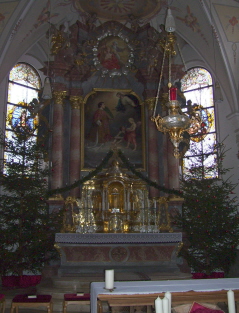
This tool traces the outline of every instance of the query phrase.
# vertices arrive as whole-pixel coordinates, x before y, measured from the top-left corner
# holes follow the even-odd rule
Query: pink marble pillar
[[[53,119],[53,123],[52,146],[52,167],[53,173],[52,171],[51,187],[52,189],[61,188],[63,185],[63,101],[66,95],[66,91],[58,91],[54,92],[54,98]]]
[[[149,121],[148,124],[148,170],[149,178],[150,180],[159,184],[159,158],[158,137],[158,131],[154,122],[151,121],[151,119],[155,102],[155,98],[154,97],[152,98],[148,98],[146,101],[147,106],[148,110]],[[150,187],[149,194],[150,198],[159,197],[159,195],[160,191],[154,187]]]
[[[76,181],[80,179],[80,168],[81,164],[80,149],[80,109],[83,99],[81,96],[72,96],[70,97],[71,105],[71,122],[70,143],[70,168],[69,170],[70,184],[72,184]],[[71,196],[74,197],[79,197],[80,195],[80,188],[78,187],[76,188],[71,190]]]
[[[179,177],[179,159],[174,157],[174,147],[168,136],[167,135],[168,140],[167,138],[167,162],[168,170],[167,168],[168,176],[168,185],[167,187],[171,189],[179,189],[180,182]]]

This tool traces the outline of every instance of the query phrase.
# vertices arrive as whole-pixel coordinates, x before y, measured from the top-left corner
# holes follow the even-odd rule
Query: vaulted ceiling
[[[25,54],[34,55],[43,65],[47,60],[49,53],[49,40],[45,37],[51,23],[57,28],[64,23],[71,25],[78,22],[98,27],[109,21],[117,21],[132,30],[136,27],[142,27],[148,23],[160,32],[160,25],[165,23],[166,11],[169,5],[176,22],[176,33],[182,52],[183,57],[188,68],[195,65],[207,67],[220,83],[230,105],[231,113],[238,112],[238,87],[239,75],[238,66],[239,18],[239,0],[129,0],[14,0],[1,0],[0,5],[0,82],[4,79],[13,65]]]

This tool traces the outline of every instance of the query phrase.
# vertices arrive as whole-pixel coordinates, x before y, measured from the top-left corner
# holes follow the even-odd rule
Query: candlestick
[[[158,313],[163,313],[163,305],[162,300],[159,296],[155,301],[155,312]]]
[[[166,292],[165,295],[165,296],[168,300],[168,312],[171,313],[171,305],[172,297],[170,292]]]
[[[114,270],[112,269],[110,270],[105,270],[105,289],[107,289],[111,291],[114,289]]]
[[[231,290],[230,289],[227,293],[228,303],[228,309],[229,313],[235,313],[236,311],[235,307],[235,303],[234,292]]]
[[[177,100],[177,88],[173,87],[171,87],[170,90],[170,100]]]

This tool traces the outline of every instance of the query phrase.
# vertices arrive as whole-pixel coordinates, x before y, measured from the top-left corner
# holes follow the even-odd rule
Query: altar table
[[[150,271],[179,274],[179,272],[177,252],[182,241],[182,233],[177,233],[89,233],[85,234],[77,233],[56,233],[55,240],[56,246],[61,250],[61,264],[57,274],[60,276],[76,276],[82,273],[90,273],[94,272],[101,273],[108,268],[113,268],[116,270],[125,272],[127,271],[146,272]]]
[[[231,289],[234,291],[235,301],[239,301],[239,278],[221,278],[217,279],[180,280],[156,281],[114,282],[115,289],[111,292],[104,289],[104,282],[95,282],[91,283],[91,313],[97,313],[97,298],[99,301],[98,305],[100,313],[102,309],[101,301],[107,301],[110,306],[129,306],[154,305],[155,300],[158,296],[163,297],[165,292],[172,292],[172,306],[177,304],[188,303],[195,301],[212,302],[227,302],[227,291]]]

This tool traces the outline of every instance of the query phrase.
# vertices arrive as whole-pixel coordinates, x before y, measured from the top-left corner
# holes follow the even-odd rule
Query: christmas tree
[[[184,201],[182,213],[177,216],[174,222],[185,234],[188,240],[188,244],[184,245],[179,254],[181,256],[186,259],[193,272],[204,273],[208,275],[215,271],[222,271],[226,274],[229,272],[231,264],[236,260],[236,248],[239,242],[239,221],[237,207],[237,200],[233,193],[236,185],[230,182],[230,179],[226,179],[225,175],[231,170],[223,167],[223,161],[226,152],[224,144],[218,144],[212,148],[213,154],[202,155],[194,158],[194,163],[188,170],[182,180],[182,189]]]
[[[54,237],[56,232],[60,231],[62,218],[60,213],[49,213],[47,202],[48,183],[49,171],[44,162],[45,152],[44,146],[40,144],[26,126],[26,124],[16,128],[11,138],[7,139],[3,133],[0,136],[0,144],[5,152],[5,158],[1,165],[1,171],[0,178],[2,189],[0,197],[0,274],[22,275],[26,270],[35,273],[41,271],[45,264],[58,257],[58,253],[54,248]]]

